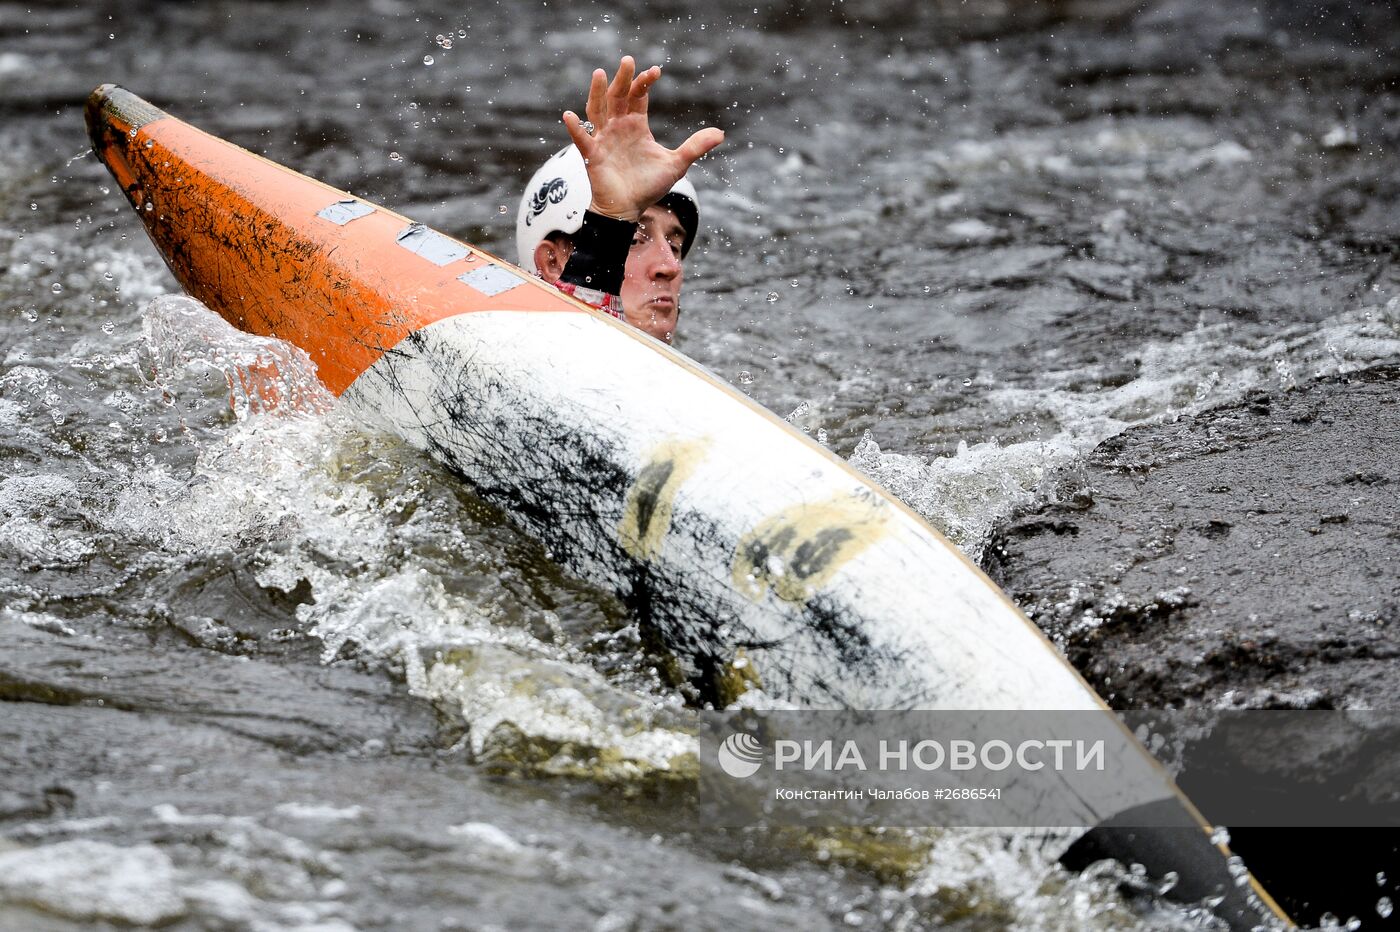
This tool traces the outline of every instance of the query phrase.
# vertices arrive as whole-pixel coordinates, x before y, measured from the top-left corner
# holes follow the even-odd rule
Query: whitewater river
[[[212,133],[513,259],[513,216],[523,181],[564,139],[558,112],[578,107],[591,70],[627,52],[665,67],[652,110],[663,141],[715,123],[729,139],[695,171],[704,229],[691,261],[677,347],[873,475],[979,559],[1001,519],[1051,498],[1097,444],[1126,430],[1400,358],[1400,163],[1392,16],[1333,3],[1073,3],[645,4],[211,3],[0,5],[0,928],[42,930],[155,924],[178,929],[849,928],[1190,929],[1204,926],[1200,911],[1123,896],[1113,870],[1070,876],[1028,840],[1006,832],[843,835],[702,829],[686,820],[684,790],[629,757],[635,722],[684,710],[618,602],[559,571],[544,552],[433,461],[345,416],[286,347],[238,334],[180,293],[105,170],[87,150],[81,104],[95,84],[114,81]],[[276,360],[297,404],[269,413],[239,388],[241,371]]]

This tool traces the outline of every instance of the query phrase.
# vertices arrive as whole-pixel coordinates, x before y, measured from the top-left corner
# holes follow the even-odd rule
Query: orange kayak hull
[[[491,256],[265,159],[174,118],[119,87],[104,84],[88,101],[88,125],[94,149],[113,174],[183,289],[242,330],[287,340],[308,352],[326,386],[338,395],[404,337],[448,316],[499,307],[494,284],[483,291],[460,280],[476,270],[481,280],[498,282],[512,274],[511,309],[540,312],[591,313],[587,307]]]

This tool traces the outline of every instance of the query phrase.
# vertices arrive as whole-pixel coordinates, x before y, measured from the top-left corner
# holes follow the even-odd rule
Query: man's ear
[[[541,278],[553,284],[559,280],[572,252],[572,242],[562,237],[557,239],[545,239],[536,246],[534,256],[536,266],[539,270]]]

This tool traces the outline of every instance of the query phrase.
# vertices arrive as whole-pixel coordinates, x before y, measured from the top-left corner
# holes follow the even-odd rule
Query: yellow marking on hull
[[[761,599],[770,588],[779,599],[795,603],[805,602],[846,563],[885,535],[891,512],[882,500],[868,492],[841,494],[824,501],[794,505],[764,520],[738,543],[732,565],[732,579],[737,589],[754,601]]]
[[[665,536],[670,528],[675,497],[680,488],[702,461],[710,445],[709,438],[684,440],[668,440],[657,446],[630,489],[625,502],[624,513],[618,529],[619,541],[626,552],[638,560],[650,560],[659,553]]]

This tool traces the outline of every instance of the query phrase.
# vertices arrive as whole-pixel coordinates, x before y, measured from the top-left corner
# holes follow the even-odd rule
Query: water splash
[[[641,650],[628,640],[590,647],[589,634],[615,625],[603,594],[578,593],[561,602],[522,585],[521,552],[532,548],[525,540],[462,506],[471,495],[445,470],[390,438],[361,433],[352,413],[336,408],[304,353],[286,343],[238,332],[193,299],[166,297],[150,303],[145,314],[146,350],[154,384],[170,393],[177,408],[202,389],[189,383],[191,373],[217,374],[227,386],[233,418],[226,428],[196,439],[197,459],[188,477],[158,465],[131,473],[104,521],[122,533],[141,536],[173,555],[234,551],[245,554],[259,584],[270,591],[307,591],[310,597],[295,609],[297,629],[322,640],[324,663],[349,657],[397,672],[410,692],[433,703],[468,736],[464,748],[474,759],[535,774],[570,775],[606,782],[689,772],[694,767],[695,738],[673,727],[680,699],[662,689],[654,673],[641,672]],[[559,573],[541,556],[525,560],[526,572]]]
[[[1143,902],[1131,907],[1116,892],[1122,889],[1144,889],[1147,879],[1112,861],[1104,861],[1074,875],[1057,866],[1056,857],[1066,837],[1055,830],[1022,831],[971,828],[931,831],[930,848],[926,863],[904,892],[922,907],[922,916],[936,920],[934,924],[972,922],[989,927],[1022,929],[1036,932],[1069,929],[1130,930],[1185,930],[1203,928],[1202,920],[1160,904]]]
[[[1253,390],[1287,390],[1312,379],[1342,374],[1400,357],[1400,302],[1397,298],[1378,314],[1372,309],[1352,310],[1317,323],[1295,324],[1254,340],[1240,341],[1228,324],[1199,327],[1171,341],[1149,343],[1140,350],[1137,378],[1116,385],[1107,366],[1102,371],[1081,369],[1041,373],[1034,388],[1011,386],[991,389],[986,399],[1001,420],[1046,423],[1045,438],[1002,445],[995,440],[974,444],[960,443],[955,456],[934,458],[884,451],[868,432],[849,461],[920,513],[975,559],[979,559],[995,526],[1016,509],[1055,498],[1060,475],[1100,443],[1136,425],[1189,416],[1238,400]]]
[[[187,370],[206,368],[222,373],[228,385],[230,406],[238,420],[265,413],[317,415],[330,411],[335,399],[319,380],[316,368],[304,351],[281,340],[249,334],[232,326],[195,299],[182,296],[164,296],[151,301],[143,310],[143,334],[153,367],[152,377],[156,384],[168,387],[173,379]]]
[[[186,914],[185,898],[178,893],[175,867],[164,852],[149,844],[124,847],[79,838],[34,848],[0,852],[0,902],[29,906],[67,919],[86,921],[113,921],[123,924],[150,925],[167,923]]]
[[[491,590],[466,594],[450,592],[441,578],[411,561],[389,573],[315,577],[316,603],[300,606],[298,616],[323,642],[327,659],[351,644],[359,652],[401,669],[411,693],[430,701],[468,727],[467,747],[474,759],[503,769],[535,775],[574,776],[603,782],[624,781],[656,775],[684,776],[694,772],[696,739],[673,726],[680,700],[610,683],[571,642],[545,643],[503,611]],[[527,614],[548,613],[526,606]]]

